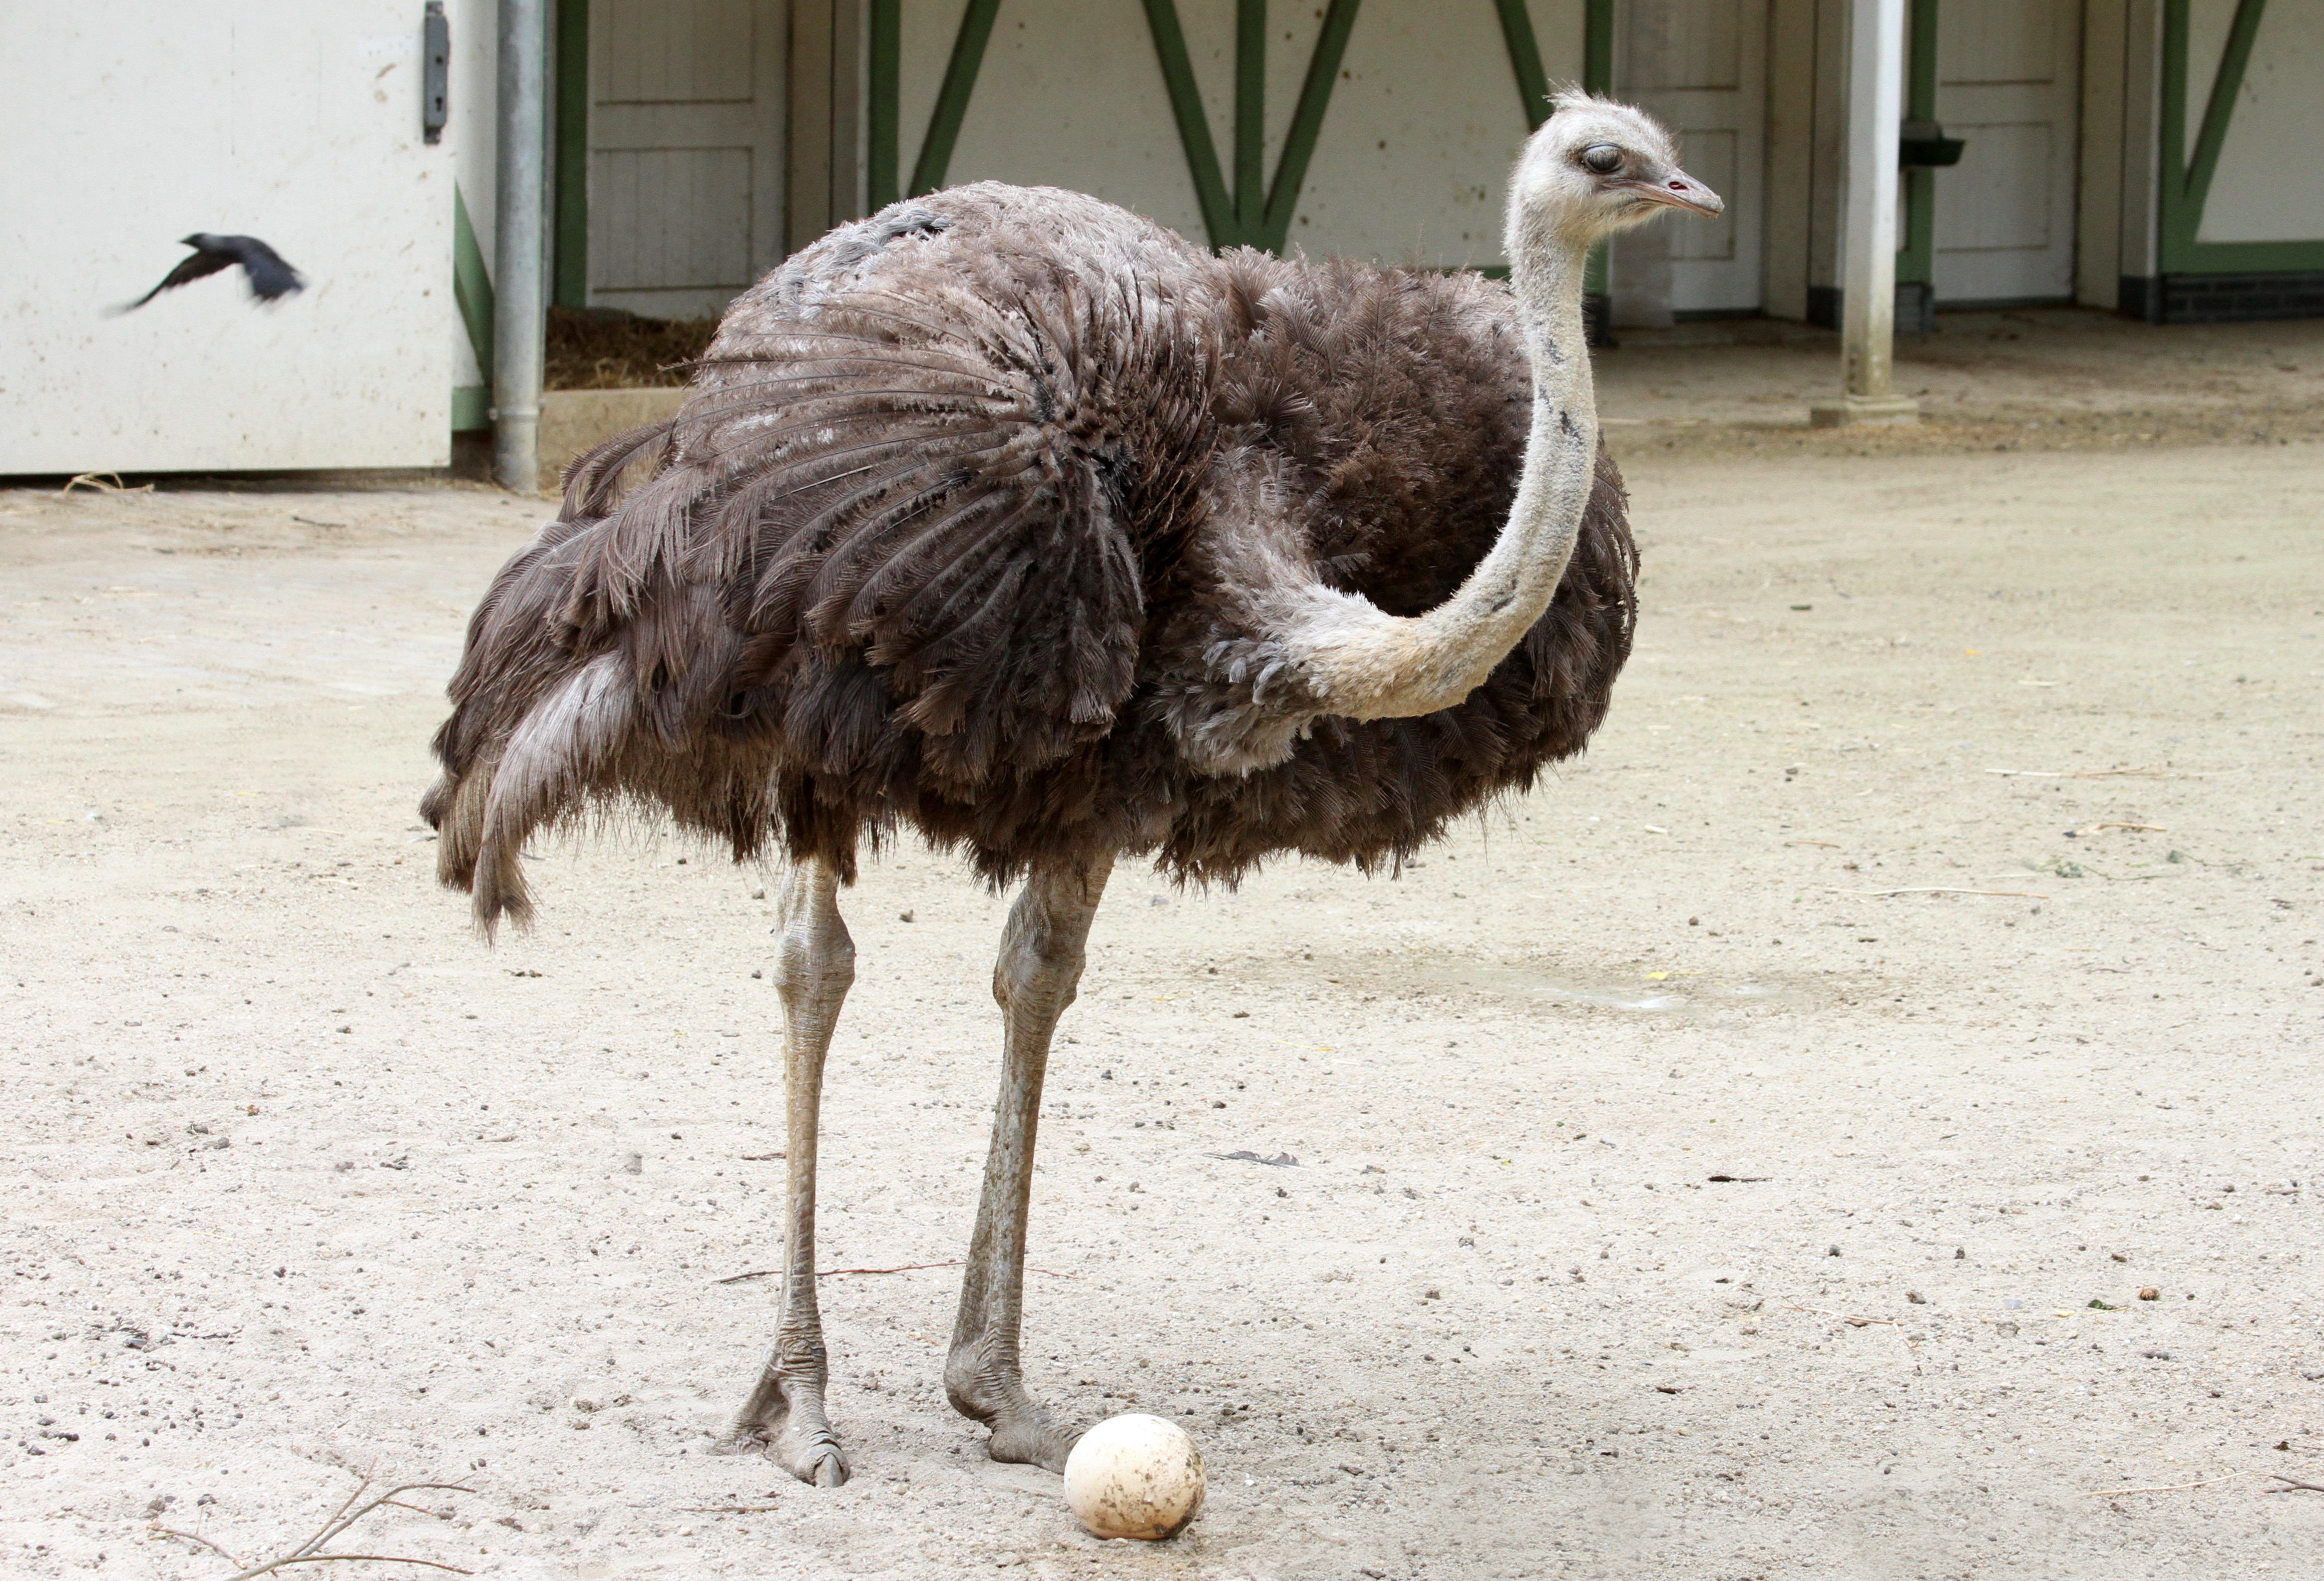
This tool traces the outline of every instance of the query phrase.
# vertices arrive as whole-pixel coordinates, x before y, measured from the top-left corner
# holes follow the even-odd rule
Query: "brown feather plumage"
[[[425,802],[447,882],[473,888],[481,921],[528,915],[517,850],[532,830],[610,801],[660,810],[749,857],[770,839],[852,872],[858,844],[909,825],[1001,883],[1038,859],[1102,850],[1148,854],[1178,879],[1230,881],[1285,850],[1370,868],[1400,859],[1458,817],[1585,745],[1630,648],[1637,563],[1618,472],[1603,453],[1577,549],[1550,611],[1463,703],[1424,717],[1360,723],[1326,717],[1282,735],[1300,699],[1241,610],[1238,535],[1281,532],[1323,582],[1406,615],[1439,604],[1494,542],[1515,492],[1530,414],[1530,381],[1506,289],[1480,278],[1202,252],[1129,213],[1073,193],[980,185],[898,204],[798,253],[732,308],[676,421],[600,446],[569,470],[562,514],[504,566],[475,614],[437,749],[445,774]],[[1284,745],[1253,749],[1247,772],[1207,772],[1186,741],[1259,740],[1272,724]],[[622,498],[623,473],[658,452],[655,475]]]

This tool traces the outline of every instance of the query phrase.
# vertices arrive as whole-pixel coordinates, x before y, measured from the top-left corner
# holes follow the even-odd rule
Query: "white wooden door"
[[[590,302],[669,318],[714,317],[782,257],[784,92],[788,6],[784,0],[596,0],[591,6],[587,273]]]
[[[2080,0],[1940,0],[1937,115],[1947,133],[1967,142],[1960,163],[1935,174],[1933,286],[1938,303],[1995,303],[2070,299],[2073,292],[2080,11]]]
[[[450,459],[452,143],[425,144],[420,129],[421,7],[406,0],[240,0],[233,6],[188,5],[178,0],[82,0],[71,5],[0,5],[0,205],[7,214],[0,273],[0,473],[441,465]],[[253,302],[237,269],[184,285],[122,317],[105,311],[143,295],[188,254],[175,239],[196,231],[257,235],[307,276],[306,290],[267,308]],[[454,84],[452,116],[490,115],[489,98]]]
[[[1766,0],[1633,0],[1624,7],[1619,70],[1625,94],[1680,133],[1684,167],[1726,198],[1726,210],[1716,219],[1678,214],[1657,223],[1670,227],[1671,307],[1677,313],[1756,309],[1762,304]]]

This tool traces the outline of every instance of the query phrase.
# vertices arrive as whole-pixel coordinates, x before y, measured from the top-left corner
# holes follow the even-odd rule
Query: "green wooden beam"
[[[915,197],[942,187],[997,14],[1001,0],[969,0],[916,164],[909,192]]]
[[[866,171],[868,205],[875,212],[901,197],[899,183],[900,23],[902,0],[868,0],[868,63],[866,90]]]
[[[481,386],[465,386],[453,389],[451,402],[451,431],[456,434],[489,430],[492,426],[489,388]]]
[[[1235,208],[1226,188],[1174,0],[1143,0],[1149,28],[1209,241],[1214,248],[1233,245],[1241,240]]]
[[[1275,253],[1285,247],[1296,206],[1361,0],[1330,0],[1266,200],[1259,244]]]
[[[1615,17],[1614,0],[1585,0],[1583,87],[1588,94],[1605,96],[1614,91]]]
[[[2184,179],[2186,194],[2191,211],[2199,219],[2207,200],[2267,0],[2240,0],[2227,36]]]
[[[1904,210],[1905,240],[1897,255],[1895,278],[1899,283],[1928,283],[1933,279],[1933,206],[1936,172],[1930,168],[1917,167],[1903,170],[1900,194]],[[1939,0],[1911,0],[1908,23],[1906,119],[1934,120],[1936,107]]]
[[[2163,76],[2161,130],[2163,175],[2161,196],[2161,266],[2165,272],[2231,271],[2315,268],[2324,254],[2324,242],[2202,244],[2196,239],[2267,0],[2239,0],[2206,101],[2191,155],[2187,147],[2188,113],[2194,88],[2190,44],[2190,0],[2164,0]]]
[[[1526,0],[1495,0],[1508,60],[1515,77],[1528,131],[1536,130],[1550,114],[1550,89]]]
[[[1615,28],[1614,0],[1585,0],[1583,89],[1593,95],[1611,95],[1614,86]],[[1592,248],[1585,267],[1584,288],[1586,296],[1605,297],[1609,290],[1609,256],[1607,244],[1601,241]]]
[[[552,302],[575,308],[587,305],[587,188],[589,87],[589,0],[558,0],[555,9],[556,125],[553,155],[553,245]]]
[[[456,182],[454,198],[454,299],[485,387],[489,387],[493,377],[494,297],[479,243],[463,197]]]
[[[1263,229],[1267,198],[1264,166],[1267,0],[1237,0],[1235,48],[1233,140],[1235,214],[1238,230],[1246,243],[1253,242]]]

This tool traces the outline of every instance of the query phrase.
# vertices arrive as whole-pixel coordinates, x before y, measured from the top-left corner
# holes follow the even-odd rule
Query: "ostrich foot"
[[[759,1451],[803,1482],[820,1487],[835,1487],[845,1483],[850,1474],[844,1454],[826,1416],[821,1378],[779,1374],[770,1370],[760,1381],[728,1436],[715,1448],[721,1454]]]
[[[996,1462],[1034,1465],[1061,1475],[1067,1457],[1081,1434],[1056,1425],[1046,1409],[1027,1391],[1017,1373],[979,1365],[973,1356],[957,1355],[946,1370],[946,1395],[956,1411],[989,1426],[988,1456]]]

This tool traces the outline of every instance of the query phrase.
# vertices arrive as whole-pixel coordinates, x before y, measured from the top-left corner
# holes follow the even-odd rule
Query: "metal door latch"
[[[439,143],[448,117],[448,68],[450,46],[448,24],[441,0],[427,0],[423,23],[423,91],[422,124],[424,142],[430,144]]]

